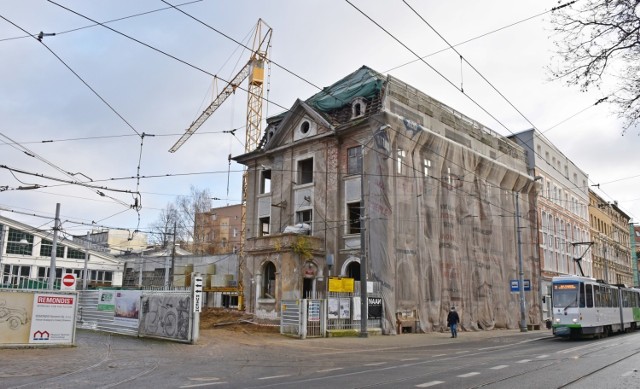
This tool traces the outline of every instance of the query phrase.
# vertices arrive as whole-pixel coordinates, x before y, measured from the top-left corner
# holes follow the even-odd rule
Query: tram
[[[613,285],[592,278],[577,276],[559,276],[552,279],[552,324],[553,334],[560,337],[578,338],[584,336],[605,337],[615,332],[624,332],[636,330],[640,325],[640,289],[627,287],[619,284]]]

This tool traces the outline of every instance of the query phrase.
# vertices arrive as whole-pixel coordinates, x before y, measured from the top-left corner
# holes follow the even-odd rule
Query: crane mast
[[[268,60],[268,52],[272,33],[272,29],[260,18],[257,23],[253,40],[252,52],[250,58],[243,68],[232,78],[212,102],[189,127],[181,137],[168,151],[172,153],[176,152],[235,91],[245,79],[249,78],[247,90],[248,94],[247,101],[245,148],[245,154],[257,149],[260,139],[262,127],[262,112],[265,72],[265,65]],[[243,282],[243,275],[245,263],[246,215],[247,186],[248,182],[246,169],[243,174],[242,187],[241,230],[241,238],[238,265],[238,308],[243,309],[244,305]]]

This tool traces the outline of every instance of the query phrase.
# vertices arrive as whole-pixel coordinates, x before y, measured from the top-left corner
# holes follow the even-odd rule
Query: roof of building
[[[362,67],[328,87],[324,88],[318,93],[306,100],[306,103],[321,111],[325,112],[339,108],[345,105],[350,104],[353,99],[358,97],[367,98],[371,98],[377,95],[381,90],[386,77],[366,66]]]

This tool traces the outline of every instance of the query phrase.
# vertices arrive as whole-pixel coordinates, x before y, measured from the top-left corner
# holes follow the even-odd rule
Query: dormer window
[[[366,103],[364,99],[362,98],[356,98],[352,103],[352,115],[351,119],[359,118],[364,116],[366,109]]]

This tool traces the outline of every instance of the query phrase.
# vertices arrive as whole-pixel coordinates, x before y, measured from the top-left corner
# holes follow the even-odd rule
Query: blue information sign
[[[510,280],[511,293],[512,292],[519,292],[519,280]],[[524,282],[524,291],[530,291],[531,289],[530,285],[530,281],[529,279],[525,279]]]

